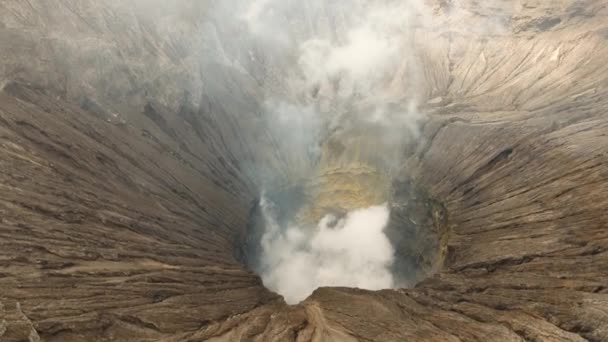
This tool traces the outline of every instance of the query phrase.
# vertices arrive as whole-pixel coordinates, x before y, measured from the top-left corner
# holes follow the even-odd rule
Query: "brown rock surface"
[[[428,118],[422,129],[422,138],[409,152],[402,172],[446,208],[448,233],[443,245],[444,259],[439,271],[411,289],[372,291],[342,288],[321,288],[300,305],[287,306],[279,296],[265,289],[259,277],[246,270],[233,256],[248,222],[251,203],[257,194],[255,178],[246,170],[258,157],[283,162],[270,150],[262,157],[253,150],[260,145],[255,111],[260,91],[249,77],[217,67],[204,56],[213,53],[202,38],[192,38],[200,27],[190,19],[205,10],[202,5],[175,12],[160,7],[157,13],[140,14],[138,1],[5,1],[0,2],[0,291],[0,341],[398,341],[409,340],[466,341],[608,341],[608,63],[608,10],[604,1],[498,1],[487,7],[472,1],[431,3],[439,29],[416,33],[416,54],[424,76],[417,85],[425,100]],[[485,19],[506,12],[505,28],[496,31]],[[230,102],[221,96],[224,86],[231,94]],[[219,76],[226,84],[213,83]],[[289,175],[289,164],[281,171]]]

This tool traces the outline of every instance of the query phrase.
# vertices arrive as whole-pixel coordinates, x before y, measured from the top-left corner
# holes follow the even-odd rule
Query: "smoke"
[[[389,212],[386,204],[353,211],[340,218],[333,215],[328,215],[321,219],[316,227],[291,225],[285,229],[279,226],[276,217],[276,206],[263,196],[260,204],[267,228],[262,238],[262,272],[265,284],[269,288],[283,295],[287,303],[294,304],[304,299],[320,286],[341,286],[356,287],[374,290],[393,287],[393,279],[390,269],[393,262],[393,249],[383,230],[388,222]]]
[[[247,50],[249,67],[245,67],[259,83],[264,92],[262,119],[284,164],[281,171],[303,178],[315,172],[323,142],[339,136],[353,136],[352,131],[367,130],[374,133],[374,159],[383,159],[376,167],[386,170],[396,170],[400,165],[403,146],[417,137],[419,124],[425,118],[417,106],[420,101],[415,85],[420,77],[414,50],[413,32],[418,27],[426,24],[429,19],[428,9],[420,0],[375,2],[364,0],[354,0],[342,2],[330,2],[318,0],[304,2],[269,0],[257,0],[244,5],[239,17],[254,48]],[[278,182],[289,183],[289,179],[258,158],[255,174],[264,188],[271,188]],[[362,154],[346,148],[345,154]]]
[[[258,156],[254,170],[262,189],[274,190],[301,180],[310,181],[319,176],[320,163],[338,159],[345,163],[364,164],[392,178],[401,165],[404,145],[417,137],[419,123],[423,116],[418,108],[419,98],[415,85],[418,81],[413,36],[413,31],[428,20],[427,8],[419,1],[378,1],[356,0],[333,2],[315,0],[304,2],[277,0],[256,0],[245,5],[238,17],[245,29],[250,48],[241,62],[261,87],[263,95],[261,117],[269,135],[270,144],[279,157]],[[285,203],[273,203],[270,196],[261,195],[260,207],[264,220],[264,229],[260,239],[259,263],[256,267],[267,287],[283,295],[288,303],[298,303],[320,286],[345,286],[376,290],[396,286],[391,270],[394,260],[394,249],[384,231],[390,216],[389,203],[370,203],[368,208],[354,208],[335,204],[342,216],[328,213],[303,219],[306,209],[315,208],[315,203],[307,203],[304,209],[298,210]],[[340,148],[327,150],[329,141]],[[291,217],[284,218],[284,212],[290,212]],[[313,194],[307,200],[316,201]]]
[[[216,50],[233,70],[242,70],[259,86],[261,97],[260,132],[252,174],[261,189],[269,189],[269,194],[298,183],[317,184],[314,180],[323,177],[323,170],[339,168],[343,165],[363,165],[374,172],[385,174],[388,183],[402,164],[404,145],[417,137],[419,124],[424,117],[418,107],[420,96],[415,87],[420,77],[414,47],[414,30],[428,20],[428,10],[421,0],[399,1],[382,1],[356,0],[333,2],[314,0],[304,2],[279,0],[234,1],[217,5],[224,18],[238,8],[234,32],[239,32],[238,43],[230,45],[217,39]],[[295,209],[291,203],[272,202],[273,196],[262,195],[259,205],[264,221],[255,268],[267,287],[283,295],[288,303],[298,303],[320,286],[345,286],[376,290],[396,286],[391,270],[394,263],[394,249],[384,231],[390,216],[388,195],[374,193],[387,185],[359,193],[372,194],[374,201],[356,200],[363,208],[336,203],[329,204],[339,210],[329,212],[324,205],[315,203],[323,189],[310,190],[302,207]],[[226,36],[227,26],[216,23],[210,32],[217,36]],[[336,183],[354,182],[358,187],[358,180],[345,179]],[[322,203],[342,200],[338,195]]]
[[[270,0],[262,0],[253,2],[243,17],[254,37],[265,42],[274,42],[281,47],[288,63],[281,86],[289,90],[284,100],[298,102],[317,102],[320,114],[343,114],[346,105],[380,106],[390,100],[401,101],[405,95],[413,98],[413,94],[398,94],[391,88],[407,81],[402,69],[411,61],[411,33],[413,26],[421,21],[423,12],[417,2],[387,2],[350,1],[346,6],[313,1],[306,5],[298,5]],[[301,14],[302,22],[298,23],[290,14],[295,11]]]

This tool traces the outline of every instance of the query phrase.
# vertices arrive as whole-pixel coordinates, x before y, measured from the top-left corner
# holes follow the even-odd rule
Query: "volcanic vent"
[[[410,181],[388,181],[381,177],[388,177],[360,166],[335,170],[329,175],[322,175],[308,182],[266,192],[252,207],[251,218],[247,231],[236,251],[237,258],[243,261],[249,268],[262,276],[265,285],[283,295],[289,303],[297,303],[310,295],[314,289],[323,286],[347,286],[371,289],[410,287],[440,267],[445,247],[440,244],[447,237],[446,212],[441,204],[431,199]]]

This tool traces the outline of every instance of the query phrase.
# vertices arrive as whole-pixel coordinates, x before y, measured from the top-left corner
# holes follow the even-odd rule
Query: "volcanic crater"
[[[179,6],[158,1],[0,1],[0,341],[608,341],[608,63],[608,9],[602,0],[576,1],[425,1],[432,25],[415,26],[407,40],[415,47],[389,81],[391,94],[417,93],[416,131],[395,126],[405,139],[387,143],[373,128],[352,131],[342,122],[323,132],[315,151],[294,152],[267,128],[263,99],[270,93],[282,97],[283,60],[270,59],[265,45],[243,48],[239,29],[210,14],[211,3],[182,0]],[[384,231],[396,253],[390,270],[403,286],[375,291],[345,287],[321,287],[297,305],[288,305],[282,296],[266,288],[257,271],[264,224],[259,204],[263,192],[279,206],[280,220],[317,223],[327,213],[340,217],[351,210],[386,203],[391,215]],[[252,61],[250,50],[269,58],[242,69],[223,57],[239,54],[240,61]],[[278,75],[274,83],[259,84],[261,75]],[[312,98],[324,97],[323,89],[310,92]],[[392,148],[378,151],[378,140]]]

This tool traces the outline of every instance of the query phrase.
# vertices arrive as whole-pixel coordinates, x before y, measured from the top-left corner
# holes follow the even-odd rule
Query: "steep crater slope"
[[[199,37],[200,23],[191,18],[205,14],[206,6],[194,2],[178,11],[160,3],[153,13],[138,11],[141,1],[78,2],[4,1],[0,5],[0,177],[0,339],[59,341],[215,340],[290,341],[512,340],[599,341],[608,339],[608,154],[608,69],[602,58],[608,51],[606,9],[602,1],[562,1],[549,4],[533,0],[479,5],[474,2],[429,2],[441,30],[415,32],[416,53],[422,76],[418,85],[426,118],[418,141],[405,149],[404,176],[443,206],[448,216],[441,268],[412,289],[375,291],[323,287],[298,306],[287,306],[281,297],[265,289],[259,277],[246,270],[233,254],[247,228],[250,206],[258,195],[258,179],[247,170],[262,159],[282,174],[293,175],[299,164],[288,164],[268,146],[263,157],[254,149],[270,144],[258,121],[261,93],[254,79],[217,62],[212,41]],[[505,29],[496,31],[484,20],[501,16]],[[483,27],[483,34],[470,27]]]

